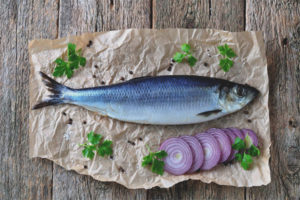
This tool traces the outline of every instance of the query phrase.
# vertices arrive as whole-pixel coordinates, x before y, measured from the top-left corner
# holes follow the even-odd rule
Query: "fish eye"
[[[247,90],[246,92],[245,88],[241,87],[237,87],[236,92],[236,93],[239,97],[243,97],[247,95]]]

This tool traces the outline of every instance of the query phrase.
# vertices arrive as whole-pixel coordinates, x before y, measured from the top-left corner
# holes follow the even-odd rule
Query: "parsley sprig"
[[[167,152],[162,150],[163,151],[152,152],[147,144],[147,148],[149,152],[149,154],[147,156],[143,157],[142,163],[142,167],[145,167],[149,165],[151,166],[151,171],[160,175],[163,175],[164,171],[164,161],[161,160],[167,156]]]
[[[86,63],[86,58],[80,56],[81,54],[81,49],[80,49],[76,51],[76,45],[71,43],[68,43],[67,55],[68,59],[69,60],[65,61],[61,58],[57,58],[55,61],[56,65],[57,65],[54,70],[53,75],[55,77],[60,77],[66,74],[67,78],[71,78],[73,74],[74,69],[78,69],[79,67],[79,65],[83,67]]]
[[[191,50],[191,46],[188,44],[184,44],[181,46],[181,50],[185,53],[176,52],[173,57],[173,60],[176,62],[180,63],[185,59],[183,58],[187,58],[187,60],[190,66],[193,67],[197,61],[197,60],[193,55],[192,57]]]
[[[238,137],[236,138],[234,143],[232,146],[233,149],[238,150],[238,153],[235,154],[235,158],[236,160],[241,162],[241,167],[242,165],[243,169],[248,170],[253,162],[252,156],[253,157],[255,157],[260,155],[260,151],[256,146],[252,144],[252,141],[248,134],[247,134],[244,140]]]
[[[237,57],[236,56],[236,55],[232,48],[231,48],[226,44],[222,46],[218,46],[219,53],[224,57],[221,59],[219,64],[222,69],[226,72],[228,72],[231,67],[232,67],[234,63],[231,58]]]
[[[113,151],[111,145],[112,147],[112,141],[108,140],[104,140],[101,144],[102,135],[98,134],[95,134],[92,130],[87,136],[88,142],[86,142],[83,144],[78,145],[84,147],[84,148],[82,151],[82,155],[92,160],[94,158],[95,154],[95,151],[99,155],[103,157],[107,155],[112,155]]]

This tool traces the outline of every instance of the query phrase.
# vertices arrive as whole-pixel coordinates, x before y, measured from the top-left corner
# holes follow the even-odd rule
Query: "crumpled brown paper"
[[[136,77],[151,75],[168,75],[173,74],[198,75],[221,78],[240,83],[246,83],[260,90],[261,96],[243,110],[220,119],[194,125],[174,126],[142,125],[131,123],[127,123],[111,119],[77,106],[69,105],[52,106],[37,110],[31,110],[29,123],[30,145],[30,157],[39,157],[49,159],[69,170],[74,170],[81,174],[89,175],[100,181],[115,181],[129,188],[151,188],[155,186],[167,188],[179,182],[190,179],[200,180],[207,183],[213,182],[224,185],[241,186],[253,186],[266,185],[271,181],[268,161],[270,156],[269,149],[271,143],[270,137],[268,101],[269,87],[264,43],[261,32],[241,32],[237,33],[215,30],[184,29],[144,30],[130,29],[97,33],[91,33],[54,40],[35,40],[30,42],[29,49],[31,66],[30,83],[30,107],[46,97],[48,93],[41,81],[38,71],[42,71],[51,76],[55,66],[54,61],[57,57],[65,56],[68,42],[74,43],[83,50],[83,54],[87,59],[86,66],[75,71],[74,76],[70,79],[64,78],[54,78],[59,82],[73,88],[79,88],[100,86],[104,81],[106,85],[121,82]],[[149,145],[152,150],[156,150],[161,142],[170,137],[182,135],[192,135],[214,127],[221,128],[230,127],[249,128],[255,130],[259,137],[261,156],[254,160],[253,168],[248,171],[243,170],[238,163],[226,166],[220,165],[209,171],[203,171],[190,175],[174,176],[167,173],[161,176],[152,173],[149,169],[141,167],[141,159],[148,153],[145,144]],[[91,161],[81,155],[82,148],[77,145],[86,141],[86,134],[91,131],[104,135],[108,139],[112,140],[114,153],[113,158],[104,158],[97,156]],[[175,64],[169,68],[172,55],[179,50],[182,43],[190,43],[198,61],[193,69],[186,63]],[[226,43],[239,55],[234,59],[235,65],[228,73],[224,73],[217,64],[222,56],[218,55],[217,46]],[[93,45],[86,47],[91,39]]]

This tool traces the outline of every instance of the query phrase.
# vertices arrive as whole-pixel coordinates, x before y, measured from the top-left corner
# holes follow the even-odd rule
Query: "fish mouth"
[[[243,85],[250,91],[252,97],[251,101],[252,101],[261,94],[259,90],[247,84]]]

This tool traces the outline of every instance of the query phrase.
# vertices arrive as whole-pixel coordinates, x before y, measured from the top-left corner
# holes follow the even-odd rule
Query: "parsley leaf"
[[[259,156],[260,155],[260,151],[256,146],[252,144],[249,149],[248,153],[252,156]]]
[[[181,50],[184,52],[188,54],[190,54],[190,52],[191,46],[188,44],[184,44],[181,46]]]
[[[87,135],[88,141],[92,144],[98,144],[99,143],[101,138],[102,138],[102,135],[96,134],[92,131]]]
[[[153,158],[153,154],[150,153],[150,154],[144,157],[143,156],[142,167],[148,166],[146,165],[151,165],[152,163]]]
[[[256,146],[252,144],[252,140],[248,134],[247,134],[244,140],[238,137],[236,138],[234,143],[232,146],[233,149],[238,150],[238,153],[235,154],[235,160],[240,161],[243,168],[243,169],[248,170],[253,162],[252,155],[253,157],[261,155],[260,154],[260,151]]]
[[[224,58],[226,59],[221,59],[219,64],[224,71],[227,72],[228,72],[231,67],[232,67],[234,62],[228,58]]]
[[[154,158],[153,163],[151,167],[151,171],[160,175],[163,175],[164,171],[164,161],[158,160],[159,159],[155,159]]]
[[[177,51],[173,57],[174,61],[180,63],[182,62],[185,56],[185,55],[178,52]]]
[[[233,149],[237,150],[241,150],[245,148],[245,143],[241,138],[237,137],[235,140],[234,144],[232,146]]]
[[[97,152],[100,156],[104,157],[106,155],[111,155],[113,152],[111,147],[112,143],[113,142],[109,140],[105,140],[102,144],[102,145],[99,146]]]
[[[98,134],[95,134],[92,130],[87,136],[88,142],[87,142],[78,146],[83,146],[84,148],[82,151],[82,155],[92,160],[93,159],[95,154],[94,151],[96,151],[99,155],[103,157],[106,155],[111,155],[113,152],[111,145],[112,147],[112,141],[108,140],[104,140],[103,144],[102,142],[101,144],[102,135]]]
[[[239,161],[242,161],[242,155],[240,153],[236,153],[235,155],[235,159]]]
[[[80,49],[76,51],[76,45],[71,43],[68,43],[68,47],[67,52],[68,61],[64,61],[62,58],[58,58],[55,60],[56,66],[54,70],[53,75],[55,77],[60,77],[66,74],[67,78],[71,78],[73,75],[73,70],[79,68],[79,64],[81,66],[85,66],[86,62],[86,58],[80,56],[81,52],[81,49]]]
[[[219,46],[217,47],[219,51],[220,54],[224,56],[225,57],[221,59],[219,64],[222,69],[226,72],[228,72],[231,67],[232,67],[234,63],[230,58],[236,57],[236,55],[234,51],[226,44],[222,46]]]
[[[188,62],[191,67],[195,65],[197,61],[197,60],[194,56],[190,55],[188,57]]]
[[[243,157],[241,162],[241,166],[246,170],[248,170],[249,169],[252,162],[253,162],[252,157],[244,152]]]
[[[95,154],[94,153],[92,148],[88,146],[86,147],[82,150],[82,152],[83,156],[88,158],[92,160],[93,159]]]
[[[143,157],[142,164],[141,162],[142,167],[147,167],[145,166],[151,165],[151,171],[157,174],[162,175],[163,175],[164,169],[164,162],[165,161],[161,160],[167,156],[167,152],[163,151],[153,152],[151,152],[150,148],[147,146],[149,153],[148,155]]]
[[[155,155],[158,159],[162,159],[166,157],[167,155],[166,151],[159,151],[155,153],[154,152],[154,157]]]
[[[176,62],[180,63],[185,59],[183,58],[187,58],[187,60],[190,66],[193,67],[197,61],[197,60],[193,55],[192,57],[191,50],[191,46],[188,44],[184,44],[181,46],[181,50],[185,53],[176,52],[173,57],[173,60]]]
[[[223,46],[218,46],[218,49],[221,55],[225,56],[229,58],[232,58],[236,56],[236,55],[233,50],[234,49],[232,49],[226,44]]]

